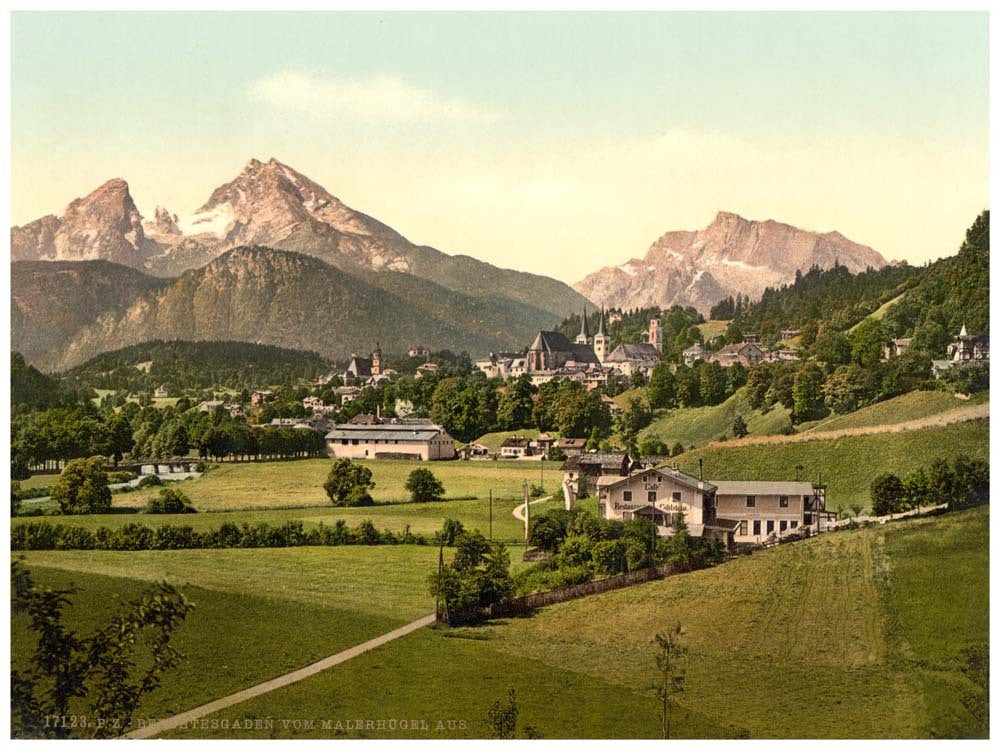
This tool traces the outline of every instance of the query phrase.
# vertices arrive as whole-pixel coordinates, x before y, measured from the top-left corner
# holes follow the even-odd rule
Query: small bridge
[[[183,460],[165,461],[159,460],[155,461],[126,463],[120,463],[113,469],[119,471],[129,471],[138,475],[184,473],[194,472],[199,460]]]

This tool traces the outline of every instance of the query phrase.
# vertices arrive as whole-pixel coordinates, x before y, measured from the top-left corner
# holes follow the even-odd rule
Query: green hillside
[[[815,426],[803,431],[810,432],[819,432],[884,425],[896,424],[950,412],[974,404],[989,402],[989,392],[976,393],[970,400],[957,399],[953,394],[942,391],[914,391],[864,408],[852,413],[830,418]]]
[[[653,635],[680,621],[688,653],[685,685],[673,717],[673,738],[914,738],[987,736],[985,676],[979,668],[989,640],[987,564],[989,509],[980,508],[960,513],[828,535],[746,556],[718,567],[547,607],[528,617],[507,619],[474,628],[422,630],[304,681],[248,701],[211,717],[228,719],[292,715],[327,717],[380,715],[464,718],[466,726],[442,733],[367,731],[338,735],[334,727],[276,728],[280,737],[488,737],[484,720],[490,704],[514,687],[520,706],[520,727],[530,724],[546,738],[657,738],[658,734]],[[171,736],[207,736],[201,727]]]
[[[731,437],[733,421],[739,415],[746,421],[750,435],[775,435],[790,424],[790,410],[778,405],[765,413],[750,406],[745,397],[745,389],[740,389],[720,405],[669,410],[661,414],[646,428],[640,432],[639,442],[648,437],[657,437],[670,446],[679,441],[685,448],[703,445],[724,435]]]
[[[725,480],[781,480],[795,478],[795,466],[802,465],[801,478],[812,481],[823,481],[827,486],[827,505],[831,509],[856,503],[868,508],[871,483],[878,474],[892,472],[902,476],[921,466],[926,466],[935,458],[951,459],[960,454],[989,461],[989,419],[980,419],[939,427],[901,432],[844,437],[797,442],[780,442],[752,445],[715,445],[688,452],[670,462],[684,471],[697,476],[699,458],[704,459],[705,478]]]

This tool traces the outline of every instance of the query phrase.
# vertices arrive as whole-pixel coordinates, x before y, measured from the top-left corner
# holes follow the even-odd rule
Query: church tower
[[[575,338],[575,343],[585,345],[592,345],[593,341],[589,334],[587,319],[586,307],[584,305],[581,330],[579,335]]]
[[[593,339],[594,352],[600,362],[603,364],[609,352],[610,346],[610,339],[607,334],[606,330],[605,315],[604,308],[602,307],[598,330]]]
[[[371,373],[373,376],[382,374],[382,368],[381,351],[379,342],[376,342],[375,350],[371,354]]]
[[[648,339],[648,343],[652,344],[658,351],[662,351],[663,343],[663,332],[659,318],[652,318],[649,324]]]

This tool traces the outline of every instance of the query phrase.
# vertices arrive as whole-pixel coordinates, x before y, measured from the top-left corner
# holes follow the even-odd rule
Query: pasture
[[[903,432],[863,435],[795,442],[748,445],[718,444],[690,451],[670,461],[681,470],[697,477],[700,459],[704,459],[704,475],[707,480],[786,480],[795,478],[797,465],[802,467],[801,479],[827,484],[827,509],[834,509],[839,505],[846,508],[855,503],[869,508],[871,482],[880,474],[891,472],[901,477],[921,466],[927,466],[933,458],[951,459],[960,454],[989,461],[989,419],[980,419],[943,426]]]
[[[322,487],[333,463],[330,458],[265,462],[229,462],[214,464],[203,477],[179,485],[199,511],[230,510],[247,510],[283,507],[324,506],[330,503]],[[558,489],[561,479],[558,462],[521,461],[443,461],[426,463],[402,460],[362,461],[372,472],[375,485],[371,495],[376,502],[406,502],[410,497],[403,484],[414,468],[429,468],[444,484],[446,499],[486,499],[491,488],[495,499],[521,497],[523,483],[537,484],[544,480],[547,489]],[[160,490],[153,487],[131,493],[113,496],[117,507],[141,507]]]
[[[483,737],[487,707],[514,686],[521,706],[521,717],[548,738],[657,738],[653,635],[680,621],[688,651],[685,686],[674,720],[674,737],[849,738],[983,737],[988,731],[967,709],[986,693],[967,676],[970,652],[988,643],[987,508],[960,513],[833,534],[765,551],[714,568],[552,606],[530,615],[476,627],[420,631],[323,673],[208,717],[219,720],[293,716],[314,720],[314,725],[235,733],[219,730],[189,729],[169,734],[174,737]],[[336,720],[368,717],[427,718],[431,731],[336,730]],[[465,720],[464,729],[434,731],[436,719]]]

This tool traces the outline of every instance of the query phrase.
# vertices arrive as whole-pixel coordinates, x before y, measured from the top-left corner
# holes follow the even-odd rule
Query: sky
[[[125,178],[144,217],[159,204],[180,215],[196,211],[215,187],[235,177],[250,158],[276,158],[315,180],[351,207],[375,217],[415,242],[573,283],[595,270],[641,256],[664,231],[704,228],[720,209],[818,231],[837,231],[892,258],[918,264],[956,252],[967,227],[988,204],[988,17],[986,13],[348,13],[16,12],[11,18],[11,219],[15,226],[54,212],[113,177]]]

